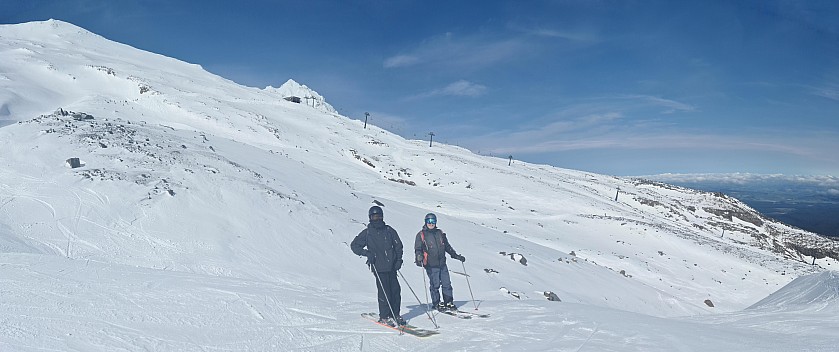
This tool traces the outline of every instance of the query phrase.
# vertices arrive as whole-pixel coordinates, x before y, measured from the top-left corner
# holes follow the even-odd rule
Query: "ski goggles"
[[[432,218],[427,218],[429,219],[425,219],[425,223],[428,224],[436,224],[437,222],[437,220]]]

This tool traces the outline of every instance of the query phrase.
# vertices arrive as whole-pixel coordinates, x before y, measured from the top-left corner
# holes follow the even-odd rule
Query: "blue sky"
[[[428,132],[435,131],[435,140],[463,146],[479,153],[600,173],[626,176],[665,173],[728,173],[733,172],[839,176],[839,20],[839,1],[554,1],[165,1],[93,0],[81,1],[5,0],[0,3],[0,23],[16,23],[53,18],[68,21],[115,41],[201,65],[207,70],[244,85],[256,87],[277,86],[291,78],[318,91],[344,115],[361,120],[370,111],[371,122],[408,138],[427,139]]]

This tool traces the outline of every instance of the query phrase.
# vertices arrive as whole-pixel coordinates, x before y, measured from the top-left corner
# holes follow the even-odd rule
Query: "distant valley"
[[[837,179],[830,177],[812,177],[738,174],[728,175],[668,175],[646,176],[648,178],[681,186],[711,192],[720,192],[737,198],[765,215],[796,227],[823,235],[839,238],[839,190],[837,186]]]

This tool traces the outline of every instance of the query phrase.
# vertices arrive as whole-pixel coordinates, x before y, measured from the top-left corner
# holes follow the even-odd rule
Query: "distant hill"
[[[720,192],[733,196],[768,216],[799,228],[826,236],[839,237],[839,218],[834,214],[839,214],[839,179],[828,176],[803,176],[736,174],[689,174],[685,175],[666,175],[646,176],[649,178],[710,192]]]

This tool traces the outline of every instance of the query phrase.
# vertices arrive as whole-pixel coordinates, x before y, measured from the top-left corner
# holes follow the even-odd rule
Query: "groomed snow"
[[[244,87],[189,64],[110,41],[66,22],[52,20],[0,27],[0,207],[0,351],[266,351],[289,350],[368,351],[389,350],[720,351],[833,351],[839,343],[835,259],[810,257],[778,243],[793,238],[822,244],[821,237],[763,218],[735,199],[646,181],[620,178],[476,155],[456,146],[404,139],[379,128],[340,116],[332,110],[284,101],[287,95],[323,96],[291,80],[278,89]],[[425,213],[434,211],[456,250],[467,257],[466,263],[449,260],[457,304],[492,316],[485,319],[460,320],[437,315],[440,335],[420,340],[376,326],[358,315],[376,309],[374,279],[361,258],[352,254],[347,245],[365,226],[367,210],[375,201],[384,204],[385,220],[398,231],[406,247],[402,300],[402,314],[414,325],[434,329],[411,289],[425,302],[422,272],[412,264],[410,249]],[[65,160],[76,157],[84,166],[69,169]],[[562,302],[546,300],[546,292],[554,292]]]

